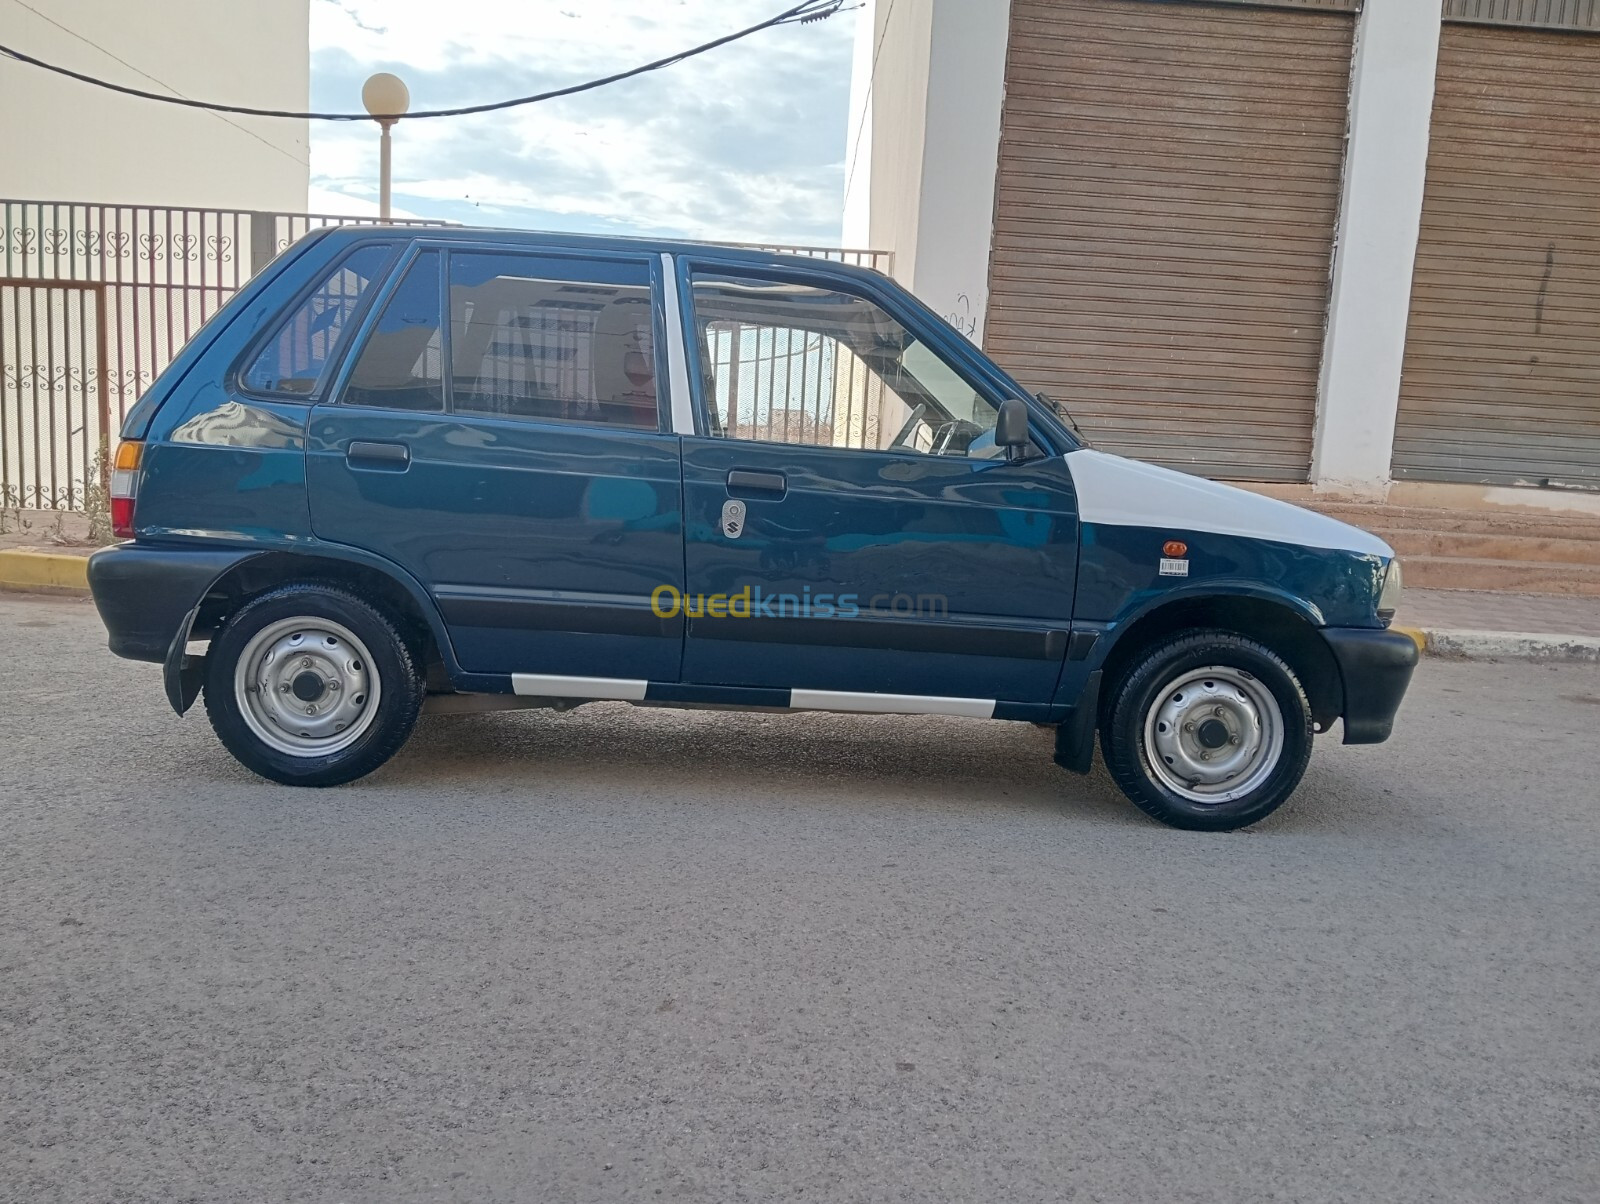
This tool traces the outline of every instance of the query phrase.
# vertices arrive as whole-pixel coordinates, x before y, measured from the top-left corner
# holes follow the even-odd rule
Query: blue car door
[[[1068,641],[1077,559],[1077,518],[1071,479],[1061,456],[1042,444],[1012,461],[993,442],[999,401],[950,347],[951,334],[888,285],[796,269],[755,269],[705,259],[691,266],[685,300],[690,354],[699,356],[697,434],[684,440],[686,597],[685,682],[794,690],[815,704],[874,710],[871,701],[833,696],[892,695],[974,700],[969,713],[1030,713],[1053,696]]]
[[[643,254],[577,253],[526,246],[452,246],[422,241],[373,312],[356,353],[328,401],[313,410],[307,435],[311,517],[316,537],[379,555],[416,577],[437,601],[459,661],[468,671],[514,675],[522,693],[561,693],[545,680],[565,676],[676,682],[680,670],[682,619],[654,615],[649,597],[658,584],[683,584],[680,455],[657,395],[661,324],[659,259]]]

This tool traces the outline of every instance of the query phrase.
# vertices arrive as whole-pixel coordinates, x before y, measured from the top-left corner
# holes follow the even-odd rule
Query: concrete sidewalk
[[[87,516],[77,512],[28,510],[8,507],[0,509],[0,589],[68,593],[87,590],[86,559],[95,549]]]
[[[1591,597],[1460,590],[1433,590],[1411,589],[1406,591],[1394,626],[1412,635],[1427,654],[1470,659],[1526,659],[1600,662],[1600,598]]]

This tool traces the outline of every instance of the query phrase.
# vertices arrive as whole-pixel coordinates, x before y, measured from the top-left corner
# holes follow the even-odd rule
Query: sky
[[[581,95],[497,113],[399,123],[394,132],[394,211],[466,222],[585,232],[652,234],[716,240],[839,245],[851,58],[858,8],[812,24],[779,26],[674,66]],[[445,108],[542,91],[624,69],[702,43],[775,14],[791,0],[349,0],[313,0],[311,11],[311,99],[313,110],[360,110],[360,85],[374,71],[391,71],[409,84],[412,109]],[[375,212],[378,133],[370,124],[313,122],[311,154],[312,210],[327,212]]]

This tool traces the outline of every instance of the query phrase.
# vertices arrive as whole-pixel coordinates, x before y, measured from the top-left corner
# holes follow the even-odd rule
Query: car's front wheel
[[[1261,820],[1288,799],[1303,777],[1313,743],[1313,720],[1305,692],[1289,665],[1265,645],[1231,633],[1209,630],[1171,636],[1147,649],[1120,679],[1102,729],[1102,750],[1114,780],[1133,802],[1152,817],[1178,828],[1218,831],[1233,830]]]
[[[206,712],[219,739],[242,764],[263,777],[289,785],[331,786],[357,779],[382,765],[406,742],[420,711],[425,687],[412,655],[390,622],[370,605],[341,589],[298,583],[273,590],[243,607],[213,640],[207,656],[204,687]]]

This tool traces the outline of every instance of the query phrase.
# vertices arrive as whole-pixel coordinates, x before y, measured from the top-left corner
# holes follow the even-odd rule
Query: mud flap
[[[1079,697],[1065,720],[1057,726],[1054,760],[1058,765],[1075,773],[1086,774],[1091,771],[1098,717],[1098,704],[1102,672],[1097,670],[1088,675]]]
[[[168,701],[179,716],[183,716],[196,699],[202,685],[205,656],[190,656],[187,650],[190,634],[200,608],[199,602],[184,617],[170,645],[164,661],[164,686]]]

